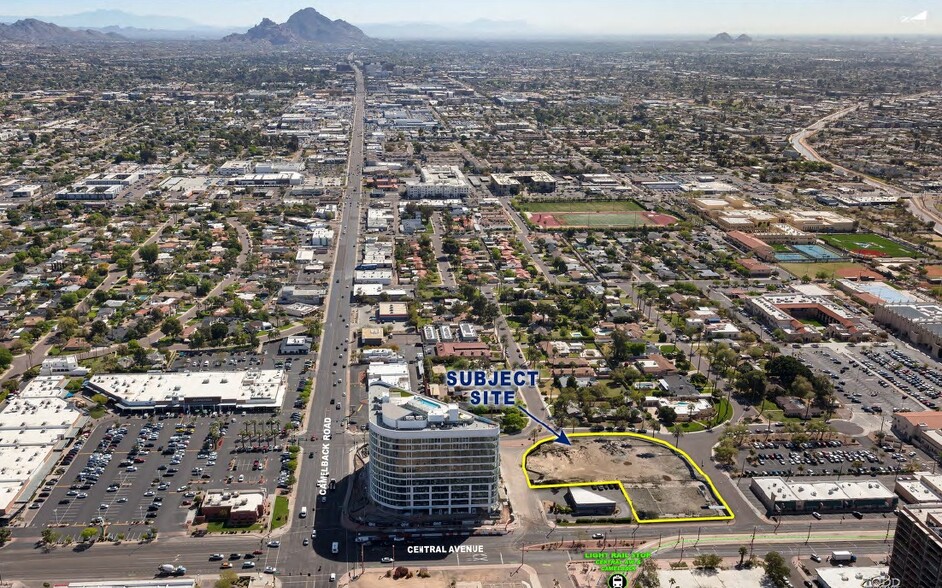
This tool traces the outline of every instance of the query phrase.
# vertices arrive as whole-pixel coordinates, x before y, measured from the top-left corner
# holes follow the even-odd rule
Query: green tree
[[[746,546],[742,545],[738,548],[738,552],[741,558],[739,564],[741,566],[743,565],[745,556],[748,554],[748,549]]]
[[[229,327],[225,322],[221,321],[217,321],[212,324],[210,328],[210,337],[215,341],[219,341],[225,338],[229,331]]]
[[[151,243],[140,247],[138,252],[140,259],[149,264],[153,264],[157,261],[159,254],[159,248],[157,244]]]
[[[99,406],[104,406],[108,401],[108,397],[103,394],[98,393],[92,396],[91,400]]]
[[[232,570],[224,570],[220,575],[219,579],[214,584],[214,588],[232,588],[237,585],[239,579],[237,573]]]
[[[660,583],[658,575],[658,568],[654,561],[649,558],[642,561],[640,572],[635,580],[634,588],[660,588]]]
[[[675,436],[675,446],[679,447],[679,439],[684,435],[684,431],[683,427],[679,424],[675,424],[671,429],[671,433]]]
[[[81,531],[80,536],[83,542],[86,542],[97,536],[99,533],[99,529],[95,527],[87,527]]]
[[[79,327],[78,322],[74,317],[64,316],[59,319],[57,323],[57,330],[64,339],[69,339],[77,332]]]
[[[812,378],[812,371],[798,359],[792,356],[786,355],[779,355],[768,361],[765,367],[766,372],[768,376],[778,381],[782,386],[787,388],[791,386],[797,376],[802,376],[809,380]]]
[[[50,528],[45,528],[41,533],[41,539],[44,544],[52,544],[57,542],[61,534]]]
[[[790,573],[790,569],[782,555],[775,551],[771,551],[766,554],[764,558],[765,568],[766,575],[775,588],[784,588],[787,586],[786,581]]]
[[[10,529],[5,527],[0,529],[0,546],[4,545],[11,539],[12,533]]]
[[[508,434],[515,434],[520,432],[527,424],[527,420],[522,413],[522,412],[515,407],[512,407],[504,409],[501,421],[501,431]]]
[[[677,416],[676,412],[672,407],[668,406],[662,406],[658,408],[658,416],[659,420],[663,423],[665,427],[669,427],[673,426],[676,421]]]
[[[178,336],[182,333],[183,328],[179,320],[175,317],[168,317],[162,322],[160,330],[165,335],[174,338]]]
[[[744,373],[742,373],[735,379],[735,386],[737,390],[747,398],[749,402],[756,403],[762,400],[765,396],[767,385],[767,376],[762,370],[750,369]]]
[[[0,369],[4,370],[8,368],[12,362],[13,358],[12,352],[8,349],[4,347],[0,347]]]
[[[79,299],[78,295],[74,292],[67,292],[60,297],[60,303],[63,308],[67,309],[71,309],[78,303]]]
[[[722,558],[715,554],[703,554],[694,558],[694,567],[703,569],[712,570],[716,569],[722,562]]]

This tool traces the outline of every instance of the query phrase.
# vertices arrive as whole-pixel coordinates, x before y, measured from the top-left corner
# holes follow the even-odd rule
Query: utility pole
[[[810,537],[812,529],[812,523],[809,522],[809,527],[808,532],[805,543],[806,545],[809,544],[810,540]]]
[[[754,526],[752,537],[750,544],[750,559],[752,558],[755,538],[757,527],[758,526]]]
[[[892,520],[888,520],[887,529],[885,537],[884,542],[888,542],[889,532],[890,534],[890,529],[892,522]]]

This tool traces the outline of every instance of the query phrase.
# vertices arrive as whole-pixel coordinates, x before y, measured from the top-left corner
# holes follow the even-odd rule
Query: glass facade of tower
[[[495,510],[498,506],[499,455],[498,446],[499,429],[492,427],[462,427],[451,429],[392,430],[380,426],[370,426],[370,456],[369,467],[370,495],[374,502],[384,507],[396,510],[430,514],[447,513],[463,513]]]

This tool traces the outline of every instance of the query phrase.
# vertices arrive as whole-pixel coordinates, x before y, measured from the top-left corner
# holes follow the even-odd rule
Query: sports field
[[[838,277],[837,272],[841,270],[864,270],[869,269],[865,266],[851,262],[833,262],[831,263],[778,263],[779,266],[798,278],[805,276],[814,279],[819,272],[824,272],[829,280]]]
[[[898,244],[882,236],[870,233],[862,234],[832,234],[818,235],[827,243],[833,246],[849,252],[870,257],[912,257],[917,256],[917,252],[907,247]]]
[[[644,211],[643,207],[633,200],[616,200],[612,201],[556,201],[522,202],[518,205],[519,209],[524,212],[553,213],[578,212],[617,212]]]

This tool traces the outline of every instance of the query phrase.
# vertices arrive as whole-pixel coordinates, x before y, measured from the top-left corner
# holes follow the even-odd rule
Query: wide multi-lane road
[[[323,339],[316,370],[305,434],[302,438],[303,457],[291,511],[291,530],[281,538],[283,544],[278,550],[278,568],[306,569],[314,575],[325,578],[331,573],[341,574],[347,572],[346,553],[348,534],[341,526],[341,513],[351,468],[350,454],[354,446],[354,435],[346,433],[342,424],[349,413],[350,358],[353,336],[351,332],[351,299],[359,233],[362,218],[361,195],[364,140],[365,84],[361,70],[357,68],[351,137],[344,201],[336,240],[337,244],[325,314]],[[311,531],[315,527],[318,535],[308,547],[302,544],[304,538],[311,539]],[[336,489],[321,493],[325,483],[330,487],[330,480],[336,480]],[[339,543],[339,553],[332,554],[333,542]],[[302,519],[300,513],[302,507],[307,507],[307,517]]]

